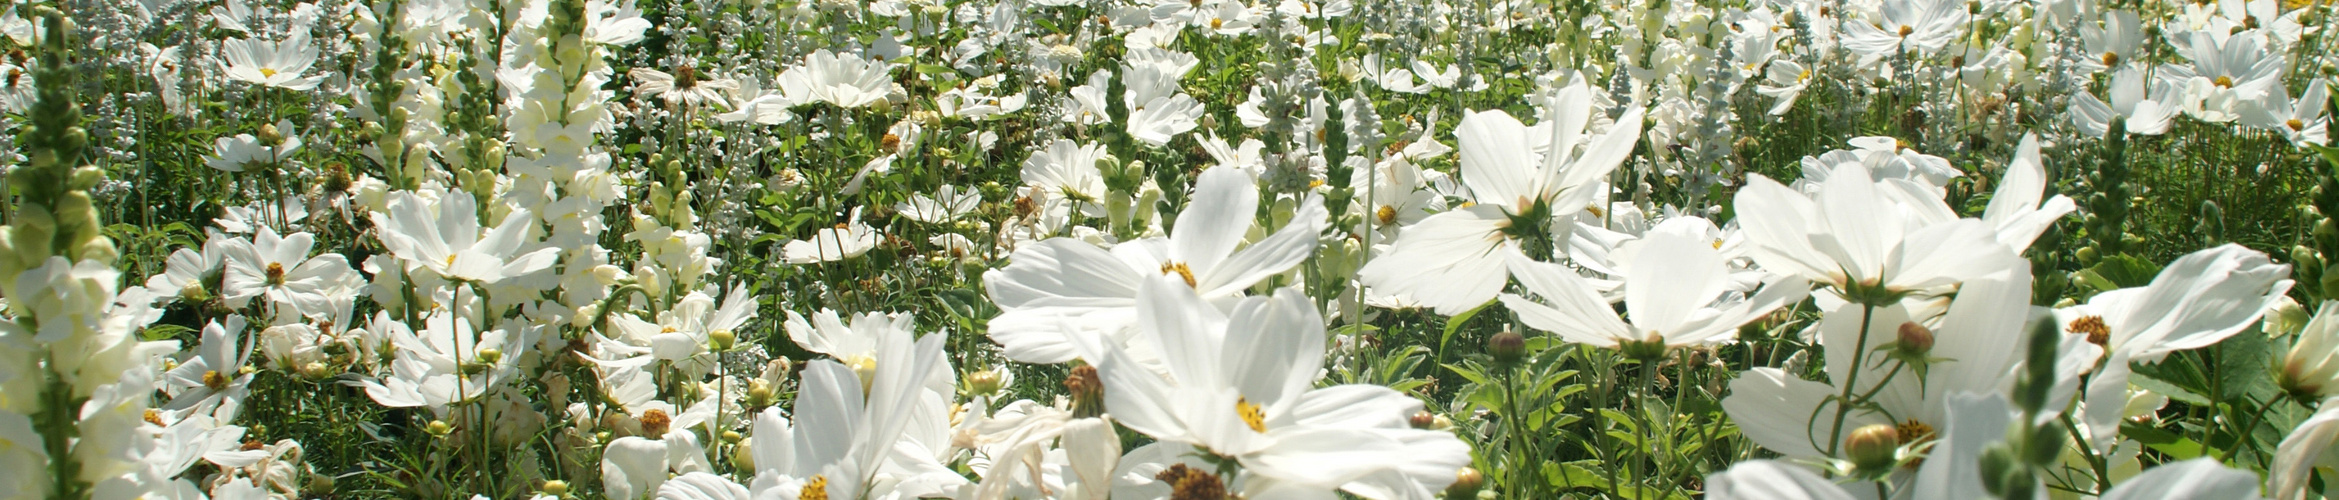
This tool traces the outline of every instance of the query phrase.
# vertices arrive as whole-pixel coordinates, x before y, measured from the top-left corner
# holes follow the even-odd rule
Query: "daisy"
[[[301,77],[316,61],[318,54],[305,31],[296,30],[290,37],[281,41],[270,41],[253,38],[241,38],[224,41],[221,45],[221,54],[225,61],[224,72],[229,79],[260,85],[299,91],[310,90],[324,79],[323,75]]]
[[[1471,113],[1457,128],[1462,176],[1477,204],[1428,217],[1411,227],[1390,253],[1374,260],[1360,270],[1360,279],[1381,294],[1407,294],[1447,315],[1459,314],[1495,298],[1507,278],[1506,255],[1520,253],[1522,236],[1548,232],[1557,221],[1591,204],[1604,188],[1603,178],[1627,158],[1640,140],[1643,111],[1636,107],[1617,119],[1607,134],[1586,141],[1585,126],[1595,118],[1592,97],[1584,82],[1579,81],[1554,95],[1544,124],[1530,129],[1500,110]],[[1574,154],[1579,144],[1585,151]]]

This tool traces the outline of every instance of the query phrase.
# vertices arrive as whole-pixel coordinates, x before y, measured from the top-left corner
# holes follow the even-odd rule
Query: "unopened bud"
[[[452,431],[451,425],[442,420],[433,420],[425,425],[425,432],[431,435],[440,437],[444,437]]]
[[[1489,352],[1496,362],[1504,364],[1510,364],[1518,362],[1525,354],[1525,340],[1523,335],[1511,330],[1506,330],[1496,334],[1489,340],[1488,347]]]
[[[1896,347],[1900,352],[1920,358],[1930,352],[1935,342],[1935,335],[1930,329],[1916,322],[1905,322],[1898,329]]]
[[[1484,486],[1485,478],[1483,473],[1474,468],[1468,467],[1463,467],[1456,472],[1456,480],[1444,491],[1447,499],[1465,498],[1475,498],[1480,489]]]
[[[267,145],[272,147],[281,145],[285,142],[285,138],[277,127],[273,124],[263,124],[259,129],[255,135],[261,144]]]
[[[1852,460],[1858,469],[1868,471],[1885,470],[1893,466],[1897,460],[1897,449],[1900,445],[1898,429],[1892,425],[1880,424],[1873,424],[1856,429],[1847,436],[1844,443],[1845,455]]]
[[[735,345],[736,335],[731,330],[725,329],[719,329],[709,333],[709,344],[712,351],[727,351]]]
[[[1416,429],[1429,429],[1436,425],[1437,421],[1436,415],[1427,411],[1418,411],[1409,418],[1409,425]]]
[[[565,481],[559,480],[547,480],[540,489],[540,492],[546,495],[558,497],[566,496],[569,492],[569,486]]]
[[[1001,390],[1002,378],[995,368],[970,372],[967,377],[967,384],[968,392],[973,395],[983,395],[994,394]]]

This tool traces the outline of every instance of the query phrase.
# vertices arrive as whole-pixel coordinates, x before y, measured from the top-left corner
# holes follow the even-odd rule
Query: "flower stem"
[[[1855,343],[1849,371],[1844,382],[1831,428],[1831,436],[1828,442],[1826,455],[1833,457],[1837,455],[1841,445],[1843,425],[1854,401],[1852,397],[1857,389],[1857,383],[1866,352],[1875,305],[1864,303],[1857,342]]]

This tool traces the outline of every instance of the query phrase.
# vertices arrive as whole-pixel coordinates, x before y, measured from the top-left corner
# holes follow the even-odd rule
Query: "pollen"
[[[2293,118],[2286,121],[2285,126],[2295,132],[2303,131],[2304,124],[2301,120]]]
[[[1197,287],[1198,283],[1189,267],[1186,263],[1173,261],[1165,262],[1161,267],[1161,273],[1165,275],[1175,274],[1181,277],[1189,287]]]
[[[1169,500],[1224,500],[1228,498],[1224,483],[1213,474],[1181,464],[1174,464],[1156,475],[1155,479],[1170,486],[1172,490]]]
[[[2220,75],[2214,79],[2214,84],[2222,88],[2230,88],[2235,84],[2230,76]]]
[[[2107,345],[2110,332],[2102,316],[2090,315],[2079,318],[2069,323],[2066,328],[2067,332],[2071,333],[2086,334],[2088,342],[2103,346]]]
[[[279,73],[277,70],[270,68],[261,68],[258,70],[263,77],[272,77]]]
[[[215,391],[220,390],[224,390],[230,381],[226,376],[215,370],[206,371],[202,377],[202,382],[204,386]]]
[[[1910,419],[1895,426],[1900,443],[1907,445],[1917,445],[1912,449],[1923,451],[1927,443],[1934,440],[1937,436],[1934,426],[1920,420]],[[1923,461],[1922,455],[1919,454],[1918,458],[1908,460],[1905,466],[1913,469],[1922,465]]]
[[[1904,25],[1899,28],[1899,36],[1904,37],[1904,38],[1913,34],[1914,30],[1913,26]]]
[[[272,285],[283,285],[285,282],[286,271],[282,263],[270,262],[265,269],[265,277],[267,282]]]
[[[826,490],[828,482],[824,475],[814,475],[804,483],[797,498],[800,500],[827,500],[829,497]]]
[[[451,254],[446,257],[445,261],[447,266],[453,266],[456,260],[456,255]]]
[[[1380,225],[1390,225],[1395,223],[1397,219],[1397,210],[1393,206],[1383,205],[1378,208],[1375,215]]]
[[[156,409],[150,408],[144,411],[143,421],[159,426],[166,426],[161,417],[160,411]]]
[[[1260,406],[1243,398],[1238,397],[1236,404],[1236,412],[1252,430],[1259,433],[1267,432],[1264,413]]]
[[[657,409],[650,409],[643,412],[642,416],[638,419],[644,434],[651,437],[662,437],[667,433],[672,420],[664,411]]]

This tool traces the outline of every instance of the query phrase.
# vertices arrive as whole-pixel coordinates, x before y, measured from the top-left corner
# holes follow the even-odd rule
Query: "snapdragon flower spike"
[[[1590,90],[1580,81],[1557,92],[1543,124],[1530,128],[1500,110],[1470,113],[1456,129],[1462,177],[1476,204],[1427,217],[1408,229],[1391,250],[1359,270],[1359,278],[1381,295],[1406,295],[1444,315],[1456,315],[1494,299],[1510,276],[1507,255],[1523,254],[1521,237],[1551,238],[1554,246],[1565,236],[1552,234],[1563,218],[1594,202],[1606,185],[1600,180],[1627,158],[1639,141],[1643,110],[1636,106],[1617,119],[1605,134],[1587,142],[1584,132],[1595,111]],[[1552,255],[1527,255],[1541,260]]]
[[[1237,250],[1255,217],[1260,194],[1255,181],[1241,169],[1220,167],[1203,171],[1195,192],[1170,235],[1121,243],[1109,251],[1073,238],[1054,238],[1020,248],[1010,256],[1010,266],[986,272],[984,279],[991,298],[1004,312],[990,322],[990,337],[1002,345],[1008,358],[1029,363],[1063,363],[1078,356],[1073,344],[1088,337],[1110,338],[1125,343],[1140,285],[1149,276],[1167,276],[1208,302],[1232,301],[1257,282],[1301,264],[1314,249],[1317,237],[1327,226],[1327,213],[1319,197],[1305,197],[1288,225],[1249,246]]]

